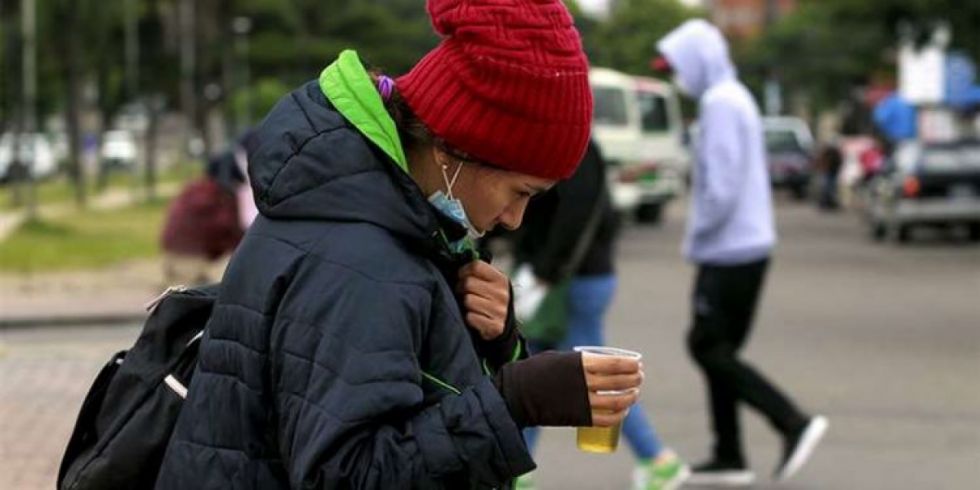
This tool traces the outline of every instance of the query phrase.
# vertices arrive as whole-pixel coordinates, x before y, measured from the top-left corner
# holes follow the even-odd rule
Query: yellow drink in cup
[[[621,431],[621,422],[611,427],[577,427],[577,446],[581,451],[596,453],[612,453],[617,449]],[[639,360],[643,357],[640,353],[611,347],[593,346],[579,346],[574,348],[575,351],[592,355],[620,357]],[[620,391],[600,391],[598,395],[617,395],[624,393]]]
[[[611,427],[577,427],[577,447],[582,451],[594,453],[612,453],[617,449],[621,430],[621,422]]]

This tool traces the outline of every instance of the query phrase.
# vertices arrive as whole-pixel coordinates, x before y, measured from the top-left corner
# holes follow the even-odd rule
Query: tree
[[[938,20],[949,21],[953,28],[953,47],[965,50],[975,59],[980,59],[980,32],[974,27],[980,24],[980,3],[951,0],[863,0],[859,2],[844,0],[802,0],[799,9],[776,23],[768,32],[737,54],[740,64],[751,80],[759,80],[764,69],[771,69],[789,91],[808,95],[816,108],[827,107],[847,97],[855,86],[864,85],[878,74],[895,72],[896,68],[893,54],[902,22],[922,28]]]
[[[583,32],[586,49],[594,65],[608,67],[639,75],[650,75],[649,62],[655,54],[655,45],[658,40],[686,20],[700,15],[701,11],[684,6],[677,0],[620,0],[614,4],[610,17],[592,29]]]

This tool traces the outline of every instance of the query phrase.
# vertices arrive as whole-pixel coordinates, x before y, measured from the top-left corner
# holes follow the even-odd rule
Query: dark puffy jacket
[[[507,487],[512,478],[534,468],[518,429],[497,389],[484,371],[452,290],[440,268],[448,264],[438,244],[439,219],[412,179],[335,110],[314,81],[282,99],[260,126],[255,148],[249,148],[250,177],[261,215],[248,232],[226,271],[220,296],[204,337],[198,368],[166,455],[156,488],[173,490],[318,488],[377,489]]]

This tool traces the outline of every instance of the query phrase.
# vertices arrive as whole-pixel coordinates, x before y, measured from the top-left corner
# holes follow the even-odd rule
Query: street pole
[[[137,0],[123,0],[124,14],[125,54],[125,75],[127,98],[127,104],[137,115],[136,121],[139,121],[139,117],[145,114],[144,105],[139,99],[139,41]],[[135,167],[132,172],[135,178],[142,169],[144,179],[148,184],[147,189],[153,189],[153,179],[147,177],[149,166],[138,156]],[[138,126],[125,129],[132,131],[134,139],[137,143],[137,155],[139,155],[139,149],[145,146],[146,137],[145,129]]]
[[[75,196],[76,205],[82,210],[86,205],[87,196],[86,183],[87,177],[83,160],[81,146],[81,121],[80,108],[82,99],[80,84],[81,61],[79,59],[80,48],[77,42],[69,36],[60,36],[62,45],[60,47],[66,59],[63,65],[66,90],[66,127],[69,146],[69,165]],[[70,2],[65,8],[65,28],[71,32],[79,27],[79,9],[78,2]]]
[[[6,23],[4,20],[4,2],[0,1],[0,134],[2,134],[7,130],[5,117],[6,101],[7,79],[3,72],[6,67],[6,42],[4,28]]]
[[[127,87],[129,102],[134,102],[139,92],[139,58],[138,25],[138,16],[136,0],[124,0],[125,18],[125,43],[126,77]]]
[[[237,110],[237,117],[236,130],[239,135],[251,124],[252,116],[252,100],[250,88],[249,43],[248,38],[252,25],[251,19],[247,17],[241,16],[233,20],[232,26],[235,37],[236,52],[238,53],[240,69],[240,75],[239,88],[244,99],[241,107]]]
[[[782,87],[778,78],[775,67],[771,66],[767,66],[766,71],[766,79],[764,83],[764,110],[767,115],[772,116],[776,116],[782,113]],[[767,32],[775,24],[779,16],[779,8],[777,0],[765,0],[764,28]]]
[[[15,154],[19,154],[19,147],[24,144],[29,145],[30,161],[21,163],[26,165],[23,178],[26,182],[27,189],[26,208],[28,222],[37,218],[37,205],[33,171],[35,155],[36,109],[36,21],[35,0],[22,0],[23,66],[23,123],[20,143]]]

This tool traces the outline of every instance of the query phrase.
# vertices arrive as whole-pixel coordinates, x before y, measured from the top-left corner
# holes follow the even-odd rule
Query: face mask
[[[429,202],[444,215],[463,226],[467,231],[467,235],[466,239],[473,240],[477,239],[483,236],[486,232],[480,232],[472,225],[467,216],[462,202],[454,197],[452,193],[452,189],[460,173],[463,164],[461,161],[451,179],[447,176],[445,164],[442,167],[442,175],[447,188],[446,192],[440,190],[430,195]]]

